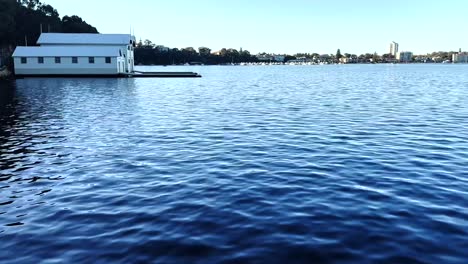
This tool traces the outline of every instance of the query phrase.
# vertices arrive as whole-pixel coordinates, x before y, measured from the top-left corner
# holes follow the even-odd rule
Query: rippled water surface
[[[468,263],[468,65],[361,65],[357,66],[200,67],[188,69],[203,74],[202,79],[26,79],[0,85],[0,262],[11,263],[392,263]],[[182,68],[165,68],[162,70],[187,70]]]

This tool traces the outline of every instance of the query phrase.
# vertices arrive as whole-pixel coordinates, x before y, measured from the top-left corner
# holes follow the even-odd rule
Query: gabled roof
[[[78,33],[42,33],[36,43],[40,45],[45,44],[61,44],[65,45],[80,44],[111,45],[128,45],[131,41],[135,41],[135,38],[129,34],[100,34]]]
[[[90,56],[97,57],[116,57],[120,56],[120,51],[119,47],[89,47],[85,46],[79,47],[74,46],[66,47],[61,46],[59,47],[22,47],[18,46],[13,53],[13,57],[77,57],[86,57]]]

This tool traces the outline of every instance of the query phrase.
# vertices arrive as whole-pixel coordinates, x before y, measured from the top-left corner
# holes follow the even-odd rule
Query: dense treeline
[[[43,3],[38,0],[0,0],[0,58],[8,59],[16,46],[21,45],[36,45],[36,42],[41,32],[41,26],[43,32],[79,33],[98,33],[97,29],[87,23],[77,16],[65,16],[61,19],[57,10],[50,5]]]
[[[135,51],[135,64],[152,65],[175,65],[188,63],[191,64],[197,64],[214,65],[247,62],[257,62],[258,60],[255,56],[251,55],[249,51],[245,50],[227,49],[224,48],[217,52],[212,53],[210,49],[205,47],[201,47],[196,50],[192,47],[180,49],[174,48],[171,49],[166,47],[158,46],[153,45],[148,39],[143,44],[140,40]]]
[[[40,35],[41,25],[44,32],[87,33],[99,33],[96,29],[77,16],[65,16],[61,19],[58,12],[50,5],[42,3],[38,0],[0,0],[0,25],[0,45],[24,45],[27,39],[29,45],[34,45]]]

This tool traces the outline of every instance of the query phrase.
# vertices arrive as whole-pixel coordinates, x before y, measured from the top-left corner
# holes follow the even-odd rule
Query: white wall
[[[44,57],[44,63],[39,65],[37,57],[27,57],[27,63],[22,65],[20,57],[14,57],[15,72],[18,75],[43,75],[48,74],[55,75],[64,74],[75,75],[85,74],[89,75],[110,74],[114,75],[118,74],[118,67],[117,62],[120,58],[116,57],[111,57],[111,64],[105,63],[105,57],[95,57],[95,63],[91,65],[88,61],[88,57],[78,57],[78,64],[72,64],[72,57],[61,57],[61,63],[55,63],[55,57]]]
[[[453,54],[452,57],[452,62],[457,63],[468,63],[468,54],[463,54],[464,53],[460,54]]]
[[[126,58],[125,63],[125,69],[121,72],[133,72],[134,68],[134,49],[132,45],[128,44],[129,45],[113,44],[41,44],[41,47],[84,47],[82,46],[91,47],[119,47],[122,52],[122,56],[124,53]],[[128,49],[130,46],[130,50]]]

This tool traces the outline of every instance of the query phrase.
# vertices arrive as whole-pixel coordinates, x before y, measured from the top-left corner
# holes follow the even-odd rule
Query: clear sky
[[[435,51],[468,50],[468,0],[278,0],[115,0],[42,0],[57,9],[61,16],[76,14],[95,27],[102,33],[130,33],[130,25],[134,28],[137,39],[149,39],[155,44],[178,48],[207,46],[213,50],[224,48],[248,49],[251,53],[264,52],[293,54],[300,52],[335,53],[339,47],[342,53],[388,53],[390,42],[394,40],[400,44],[400,51],[412,51],[419,54]]]

